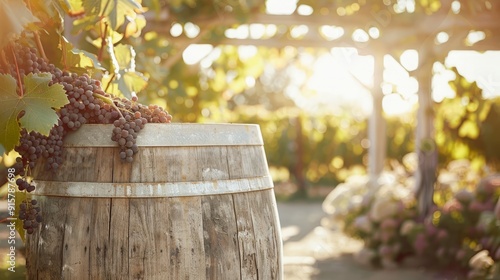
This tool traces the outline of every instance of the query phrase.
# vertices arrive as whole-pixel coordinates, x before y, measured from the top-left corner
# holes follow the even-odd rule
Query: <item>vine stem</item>
[[[105,24],[104,30],[101,34],[101,45],[98,54],[98,61],[102,61],[103,52],[106,45],[106,40],[105,40],[108,28],[108,25],[105,21],[104,26]]]
[[[44,60],[49,61],[45,53],[43,46],[41,42],[40,36],[38,32],[39,31],[35,31],[33,32],[36,44],[39,51],[41,55]]]
[[[23,87],[21,79],[21,74],[20,76],[19,68],[16,57],[12,43],[11,42],[10,47],[13,57],[14,61],[17,75],[19,87],[20,89],[19,96],[21,96],[22,97],[24,93]]]
[[[116,73],[113,73],[110,79],[110,80],[106,86],[105,90],[104,91],[104,92],[108,92],[108,89],[114,79],[116,75]]]
[[[101,94],[93,93],[93,96],[100,99],[111,106],[119,113],[122,118],[124,118],[124,117],[120,110],[114,103],[112,99],[102,95]]]

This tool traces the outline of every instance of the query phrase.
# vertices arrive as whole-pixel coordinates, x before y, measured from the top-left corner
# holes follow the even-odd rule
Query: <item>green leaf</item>
[[[126,72],[117,80],[118,84],[118,88],[122,93],[125,97],[131,98],[132,96],[132,92],[136,93],[141,91],[142,90],[147,86],[147,82],[146,78],[142,73],[136,72]]]
[[[0,49],[7,45],[10,40],[16,37],[23,31],[25,27],[31,23],[37,22],[39,21],[31,12],[25,5],[23,1],[15,0],[4,0],[0,2]]]
[[[68,70],[75,73],[80,74],[86,73],[90,70],[96,69],[101,70],[105,70],[100,64],[95,55],[85,51],[74,48],[72,44],[67,41],[63,36],[61,46],[62,52],[61,63],[64,69]]]
[[[59,1],[65,3],[64,8],[69,15],[72,16],[76,16],[80,15],[84,13],[84,9],[83,0],[65,0],[63,1]]]
[[[58,117],[54,109],[58,109],[69,103],[62,85],[56,84],[49,86],[48,84],[52,78],[51,73],[41,73],[39,74],[30,74],[24,77],[24,96],[19,96],[16,91],[16,81],[9,75],[0,75],[0,102],[3,106],[3,110],[0,113],[0,129],[1,135],[0,140],[0,144],[4,145],[5,150],[10,151],[17,145],[19,141],[20,127],[18,121],[19,114],[24,111],[24,115],[19,120],[20,124],[28,131],[36,131],[48,136],[51,129],[58,121]]]
[[[466,120],[459,129],[459,131],[458,132],[460,137],[468,137],[472,139],[476,139],[479,135],[479,129],[477,126],[476,122],[470,120]]]
[[[131,19],[129,23],[126,26],[124,34],[125,38],[132,37],[139,37],[141,33],[141,32],[146,25],[147,22],[145,17],[142,15],[136,15],[135,18]]]
[[[83,5],[86,13],[90,15],[98,14],[99,16],[106,17],[110,24],[111,29],[116,30],[125,22],[125,16],[129,15],[133,16],[136,14],[134,10],[141,10],[142,8],[141,4],[134,0],[94,0],[92,1],[84,1]]]
[[[130,69],[131,70],[135,70],[135,51],[132,46],[128,45],[120,44],[116,46],[115,46],[113,51],[114,51],[115,56],[117,65],[114,65],[116,67],[120,70]]]
[[[117,89],[124,97],[130,98],[134,95],[131,93],[136,93],[144,89],[147,84],[147,78],[141,73],[135,71],[135,51],[132,46],[120,44],[114,47],[110,44],[108,44],[108,51],[110,54],[114,72],[115,73],[115,77],[114,81],[111,81],[110,89],[115,90]]]
[[[0,110],[0,144],[2,144],[5,150],[8,151],[12,150],[19,141],[20,135],[20,131],[19,126],[17,122],[17,113],[14,111],[9,111],[8,108],[4,104],[4,109]],[[12,76],[8,75],[0,74],[0,100],[4,100],[5,96],[13,97],[17,97],[16,88],[16,81]]]

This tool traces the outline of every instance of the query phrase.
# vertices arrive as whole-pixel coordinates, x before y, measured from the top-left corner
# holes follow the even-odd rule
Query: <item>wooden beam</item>
[[[499,15],[490,13],[483,13],[473,17],[467,17],[453,14],[430,16],[417,22],[408,20],[408,17],[416,17],[412,14],[397,14],[382,10],[381,12],[374,13],[369,16],[339,16],[334,14],[330,15],[315,15],[305,16],[296,14],[286,15],[254,14],[245,19],[227,16],[217,18],[218,22],[222,25],[227,26],[245,24],[269,24],[291,26],[302,25],[306,25],[312,28],[326,25],[337,26],[349,29],[365,29],[370,26],[378,26],[382,29],[411,32],[425,33],[434,34],[438,32],[437,28],[442,29],[455,29],[472,28],[477,29],[500,28]],[[157,17],[150,12],[145,14],[148,23],[145,30],[155,30],[169,27],[176,19],[167,15],[161,17]],[[200,26],[213,22],[214,18],[209,18],[199,17],[192,20],[193,23]]]

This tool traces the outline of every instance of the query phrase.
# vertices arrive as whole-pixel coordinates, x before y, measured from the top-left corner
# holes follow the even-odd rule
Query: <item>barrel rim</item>
[[[198,123],[148,123],[138,134],[136,144],[139,147],[161,147],[212,146],[249,146],[254,145],[263,146],[263,141],[259,125],[255,124],[209,123],[204,124]],[[117,147],[117,143],[111,140],[113,128],[113,124],[86,124],[81,126],[78,130],[70,133],[64,138],[64,147]]]
[[[195,196],[216,195],[238,193],[270,189],[274,188],[273,182],[271,176],[262,176],[249,178],[218,180],[213,180],[190,182],[145,182],[133,183],[127,182],[119,183],[97,182],[70,182],[54,181],[34,180],[33,183],[36,188],[33,195],[48,196],[82,197],[105,198],[139,198],[172,197]]]

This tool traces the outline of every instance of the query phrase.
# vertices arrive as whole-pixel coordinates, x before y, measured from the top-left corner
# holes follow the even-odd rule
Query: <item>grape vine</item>
[[[61,85],[69,102],[57,111],[57,122],[46,135],[36,131],[29,131],[25,128],[21,129],[20,142],[13,148],[21,155],[16,159],[15,174],[21,176],[16,181],[19,191],[33,192],[35,188],[32,182],[28,179],[39,158],[46,158],[46,169],[56,171],[62,163],[63,145],[64,138],[68,133],[76,130],[85,124],[113,124],[112,140],[116,142],[120,149],[120,158],[125,162],[132,162],[134,154],[138,152],[136,141],[137,135],[147,123],[171,123],[172,116],[162,108],[156,105],[147,106],[137,102],[136,95],[130,100],[113,96],[104,92],[99,81],[91,78],[86,74],[80,75],[59,69],[38,55],[37,50],[24,45],[16,42],[2,50],[2,57],[3,63],[0,64],[0,73],[9,75],[16,79],[18,95],[22,97],[27,86],[23,83],[25,76],[50,73],[49,87],[56,84]],[[43,220],[36,200],[26,199],[20,206],[19,218],[23,221],[23,227],[27,233],[32,233]],[[21,111],[16,119],[22,118],[26,111]]]

